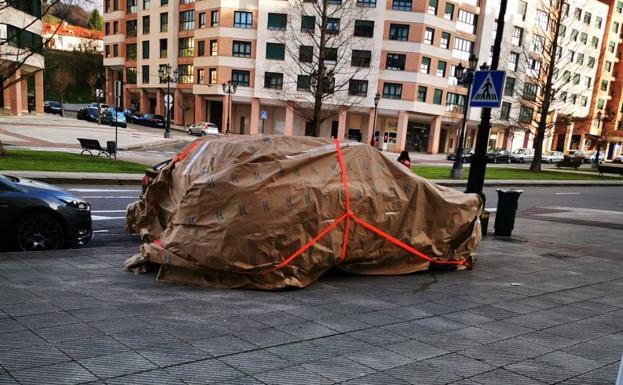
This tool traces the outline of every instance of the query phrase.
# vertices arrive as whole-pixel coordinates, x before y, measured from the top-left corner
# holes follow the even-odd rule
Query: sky
[[[88,11],[93,10],[91,9],[98,8],[101,13],[103,5],[102,4],[102,0],[76,0],[76,3],[80,4],[80,5]]]

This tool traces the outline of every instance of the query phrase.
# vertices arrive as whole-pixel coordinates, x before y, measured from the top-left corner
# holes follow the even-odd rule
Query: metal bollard
[[[497,189],[498,197],[498,201],[494,226],[495,230],[494,234],[497,236],[510,236],[514,227],[516,213],[518,206],[518,201],[519,197],[523,192],[523,190],[503,189]]]

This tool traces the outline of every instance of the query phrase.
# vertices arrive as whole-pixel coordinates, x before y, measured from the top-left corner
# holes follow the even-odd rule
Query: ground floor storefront
[[[24,65],[13,72],[8,79],[4,81],[3,87],[3,91],[0,95],[0,103],[5,113],[13,115],[20,115],[24,113],[33,112],[43,113],[43,69]]]

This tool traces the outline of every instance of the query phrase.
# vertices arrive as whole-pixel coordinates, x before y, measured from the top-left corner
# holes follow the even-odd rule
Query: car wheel
[[[190,129],[188,129],[188,134],[192,136],[193,134],[192,130]]]
[[[519,163],[524,163],[524,158],[519,158]]]
[[[15,240],[17,248],[22,251],[54,250],[64,246],[64,230],[59,221],[47,214],[39,213],[34,213],[25,216],[17,222],[15,229]]]
[[[497,158],[494,158],[493,161],[494,164],[498,163],[497,162]]]
[[[206,133],[202,131],[201,134],[201,136],[206,136]]]
[[[506,163],[509,164],[511,163],[511,159],[509,158],[508,158]],[[522,162],[523,164],[523,161]]]

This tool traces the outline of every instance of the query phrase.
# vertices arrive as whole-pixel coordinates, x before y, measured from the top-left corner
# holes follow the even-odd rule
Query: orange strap
[[[407,244],[375,227],[364,221],[351,212],[347,177],[339,140],[335,139],[335,143],[338,161],[340,169],[341,177],[345,192],[345,213],[335,220],[330,225],[325,228],[316,236],[281,262],[272,268],[257,272],[242,271],[237,273],[248,275],[260,275],[272,273],[288,265],[297,257],[315,244],[340,223],[345,220],[344,235],[339,260],[340,264],[345,259],[349,233],[350,228],[349,223],[349,219],[378,235],[384,239],[420,258],[432,263],[443,265],[463,265],[467,260],[458,260],[438,261],[430,257]],[[195,146],[198,141],[196,141],[185,149],[176,157],[175,161],[183,159]],[[163,249],[160,243],[157,239],[152,242],[158,248]]]

